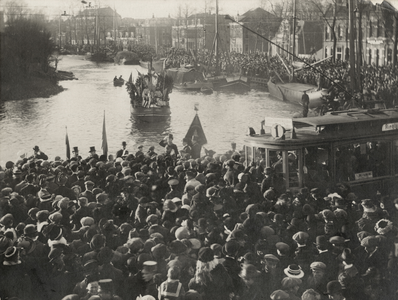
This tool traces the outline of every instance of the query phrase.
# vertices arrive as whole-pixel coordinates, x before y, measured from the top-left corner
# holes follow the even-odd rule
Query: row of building
[[[110,7],[97,8],[93,7],[82,10],[75,16],[61,15],[58,20],[54,20],[49,23],[52,33],[59,46],[88,44],[93,45],[115,45],[120,49],[128,50],[132,44],[148,44],[153,46],[158,53],[172,47],[195,51],[202,49],[214,49],[216,30],[219,34],[218,47],[220,51],[232,51],[240,53],[267,53],[271,55],[284,52],[282,48],[297,55],[314,56],[318,59],[322,59],[331,55],[335,46],[336,59],[349,60],[349,16],[348,7],[344,1],[338,1],[325,12],[309,20],[299,17],[281,18],[261,8],[252,9],[239,16],[235,16],[231,19],[223,15],[216,15],[208,13],[195,14],[182,18],[158,18],[142,19],[122,18]],[[356,7],[354,23],[357,51],[361,46],[362,60],[368,64],[383,65],[391,63],[393,54],[394,42],[397,36],[397,26],[398,10],[385,0],[381,5],[374,5],[369,1],[360,1],[361,5]],[[295,38],[293,39],[293,28],[295,28]],[[254,34],[251,29],[264,37]]]

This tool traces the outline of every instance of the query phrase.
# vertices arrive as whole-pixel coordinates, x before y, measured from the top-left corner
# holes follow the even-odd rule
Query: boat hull
[[[118,78],[118,80],[114,80],[114,81],[113,83],[115,87],[120,87],[124,85],[124,79],[119,80]]]
[[[170,107],[151,107],[147,108],[141,107],[134,107],[130,104],[130,109],[132,117],[138,120],[145,122],[157,122],[161,121],[166,120],[170,117],[171,111],[170,112]]]
[[[249,91],[250,91],[251,88],[249,84],[244,81],[240,79],[236,80],[230,81],[223,85],[218,86],[217,89],[217,90],[222,92],[241,93],[245,93]]]
[[[156,61],[152,61],[152,67],[155,71],[159,73],[159,72],[163,71],[163,63],[164,59],[163,59]],[[148,69],[150,64],[150,62],[146,61],[141,61],[140,59],[139,63],[142,68]]]
[[[314,108],[318,107],[322,105],[322,95],[328,94],[325,90],[320,90],[318,91],[316,86],[311,85],[307,84],[295,83],[286,83],[284,84],[280,83],[276,84],[269,81],[268,84],[268,89],[271,96],[280,100],[302,105],[301,104],[301,99],[304,91],[306,91],[309,97],[310,102],[309,103],[309,108]]]
[[[212,90],[213,88],[213,84],[210,82],[196,82],[192,83],[186,82],[187,83],[179,84],[175,84],[174,87],[180,90],[193,91],[200,91],[203,89]]]

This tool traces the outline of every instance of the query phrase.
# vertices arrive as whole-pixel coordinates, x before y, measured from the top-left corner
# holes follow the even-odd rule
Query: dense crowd
[[[361,67],[359,78],[361,88],[360,95],[356,95],[351,90],[350,84],[349,63],[346,61],[335,61],[328,60],[320,63],[312,68],[307,67],[295,72],[295,81],[302,83],[306,83],[317,86],[320,89],[325,89],[334,90],[332,96],[333,100],[338,98],[339,93],[344,93],[346,106],[350,106],[350,102],[356,101],[358,107],[364,107],[361,102],[372,101],[383,101],[387,108],[397,105],[395,96],[398,91],[398,70],[391,65],[380,66],[370,65],[365,65]],[[286,57],[276,56],[268,57],[267,53],[243,53],[231,52],[227,55],[221,53],[219,60],[219,64],[220,72],[224,74],[238,74],[249,77],[257,77],[261,78],[287,82],[292,79],[285,67],[291,65]],[[179,67],[188,66],[195,67],[211,75],[215,72],[216,60],[215,55],[206,49],[199,49],[195,58],[189,53],[183,49],[171,49],[168,54],[167,67]],[[305,63],[310,64],[315,62],[313,57],[302,59]],[[355,99],[356,96],[361,99]]]
[[[295,192],[288,190],[277,180],[276,169],[265,167],[264,161],[246,167],[242,153],[237,152],[234,142],[231,149],[221,156],[205,149],[205,156],[200,156],[201,147],[184,140],[181,152],[173,142],[173,138],[170,134],[159,144],[164,147],[158,155],[152,145],[146,152],[142,146],[130,154],[125,141],[114,156],[97,155],[94,147],[90,147],[89,157],[83,159],[75,146],[72,159],[62,160],[59,156],[52,160],[36,146],[32,157],[8,162],[0,172],[0,299],[55,299],[147,299],[264,299],[317,300],[324,299],[371,300],[398,299],[398,254],[397,250],[398,198],[397,190],[389,195],[368,195],[369,199],[360,199],[345,185],[330,186],[327,190],[302,188]]]

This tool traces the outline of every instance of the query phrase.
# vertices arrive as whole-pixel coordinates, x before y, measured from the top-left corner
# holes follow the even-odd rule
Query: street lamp
[[[59,48],[61,48],[61,17],[71,16],[68,13],[67,15],[65,10],[64,13],[60,15],[59,20],[59,38],[58,40],[59,44]]]

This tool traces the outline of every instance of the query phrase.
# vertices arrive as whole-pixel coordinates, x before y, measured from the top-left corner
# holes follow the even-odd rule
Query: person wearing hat
[[[225,258],[222,264],[225,268],[230,276],[233,284],[235,294],[236,292],[237,294],[237,287],[238,287],[241,280],[239,276],[240,270],[241,270],[240,265],[237,259],[238,254],[241,248],[240,244],[235,240],[230,240],[225,243],[222,248],[222,252],[225,256]]]
[[[387,257],[380,251],[379,246],[380,242],[378,237],[374,236],[368,236],[361,240],[361,246],[356,254],[360,263],[357,267],[360,274],[364,274],[369,267],[374,267],[380,270],[386,270],[387,266]]]
[[[261,274],[261,272],[257,270],[255,266],[251,264],[245,264],[240,272],[239,276],[241,280],[237,294],[241,299],[251,299],[256,300],[265,299],[265,295],[263,293],[263,282],[258,280]]]
[[[39,186],[38,186],[34,183],[35,179],[35,174],[31,173],[32,174],[27,174],[25,177],[25,182],[27,183],[21,190],[19,194],[25,197],[26,198],[28,194],[35,195],[39,192],[40,188]]]
[[[129,153],[127,149],[126,150],[127,144],[124,140],[122,143],[122,148],[116,152],[116,158],[125,158]]]
[[[192,170],[187,170],[185,176],[186,183],[184,189],[184,194],[186,191],[188,186],[192,186],[195,187],[201,184],[195,177],[196,177],[196,172]]]
[[[274,173],[272,168],[271,167],[267,167],[264,169],[263,176],[264,177],[261,183],[261,191],[262,195],[270,188],[274,186]]]
[[[83,159],[82,158],[79,154],[79,150],[77,146],[73,147],[73,152],[72,150],[73,158],[77,159],[75,160],[79,162]]]
[[[32,149],[34,150],[33,158],[37,159],[48,160],[48,156],[43,152],[42,152],[38,146],[36,146]]]
[[[307,288],[311,288],[322,294],[325,293],[326,289],[327,282],[326,270],[326,266],[324,263],[320,262],[315,262],[311,263],[310,268],[312,273],[308,276],[307,281]]]
[[[302,280],[298,278],[297,278],[286,277],[282,279],[281,284],[282,290],[289,294],[290,300],[300,300],[300,298],[301,297],[297,296],[298,290],[299,290],[302,283]]]
[[[191,280],[190,285],[196,290],[201,293],[204,299],[211,299],[228,300],[230,299],[229,295],[234,289],[231,278],[226,270],[223,265],[217,264],[214,258],[214,252],[208,247],[202,247],[198,253],[198,260],[196,266],[196,271],[194,276]]]
[[[115,290],[113,280],[111,279],[100,279],[98,282],[99,287],[98,291],[98,295],[101,300],[122,300],[122,298],[115,294]]]
[[[341,285],[338,280],[334,280],[327,283],[327,285],[326,290],[327,288],[326,294],[328,295],[329,299],[338,300],[344,300],[345,298],[343,295],[343,289]],[[363,298],[359,298],[357,299],[361,299]]]
[[[184,149],[180,150],[180,154],[181,158],[185,159],[189,159],[191,158],[192,150],[191,146],[189,145],[190,143],[189,139],[185,138],[184,137],[182,141],[183,147],[183,148]]]
[[[320,300],[322,299],[321,294],[312,289],[309,289],[305,290],[301,297],[301,300]]]
[[[170,191],[165,195],[165,199],[181,198],[182,197],[182,193],[179,189],[179,180],[174,178],[172,178],[168,180],[168,184],[170,188]]]
[[[267,282],[267,286],[264,288],[264,292],[267,298],[277,287],[278,287],[282,278],[281,273],[282,275],[281,269],[278,264],[279,264],[279,260],[275,255],[271,254],[265,254],[262,259],[263,269],[262,267],[261,274],[261,281],[263,282]]]
[[[143,150],[144,146],[142,145],[140,145],[136,148],[139,150],[135,153],[135,157],[144,156],[144,154]]]
[[[299,265],[294,264],[290,264],[287,268],[284,269],[284,274],[289,277],[294,278],[298,278],[300,279],[304,277],[304,273]]]
[[[182,284],[179,280],[180,276],[180,271],[179,267],[175,266],[171,267],[170,267],[167,273],[167,280],[161,283],[158,289],[159,290],[158,299],[161,300],[167,300],[171,299],[176,300],[181,300],[185,298],[185,290]]]
[[[290,298],[289,294],[282,290],[275,290],[270,296],[271,299],[274,300],[290,300]]]
[[[95,202],[96,202],[96,198],[94,194],[93,195],[93,190],[95,185],[93,181],[89,180],[84,182],[85,188],[85,190],[80,194],[79,198],[82,197],[87,199],[88,203]]]
[[[331,245],[325,235],[321,235],[316,237],[316,241],[314,244],[319,254],[315,256],[316,261],[324,263],[328,268],[328,272],[329,278],[336,278],[338,274],[338,265],[336,261],[336,256],[331,253],[330,249]]]
[[[297,244],[297,249],[296,247],[294,259],[297,264],[303,267],[304,270],[308,270],[308,265],[312,262],[314,257],[313,253],[313,249],[306,243],[308,243],[309,235],[308,233],[303,231],[298,231],[300,232],[295,233],[292,238]]]
[[[283,242],[277,242],[275,245],[277,252],[277,256],[276,256],[279,260],[279,264],[281,271],[282,274],[284,272],[282,271],[290,265],[290,264],[294,264],[295,262],[293,258],[291,256],[290,250],[290,246],[287,244]]]

